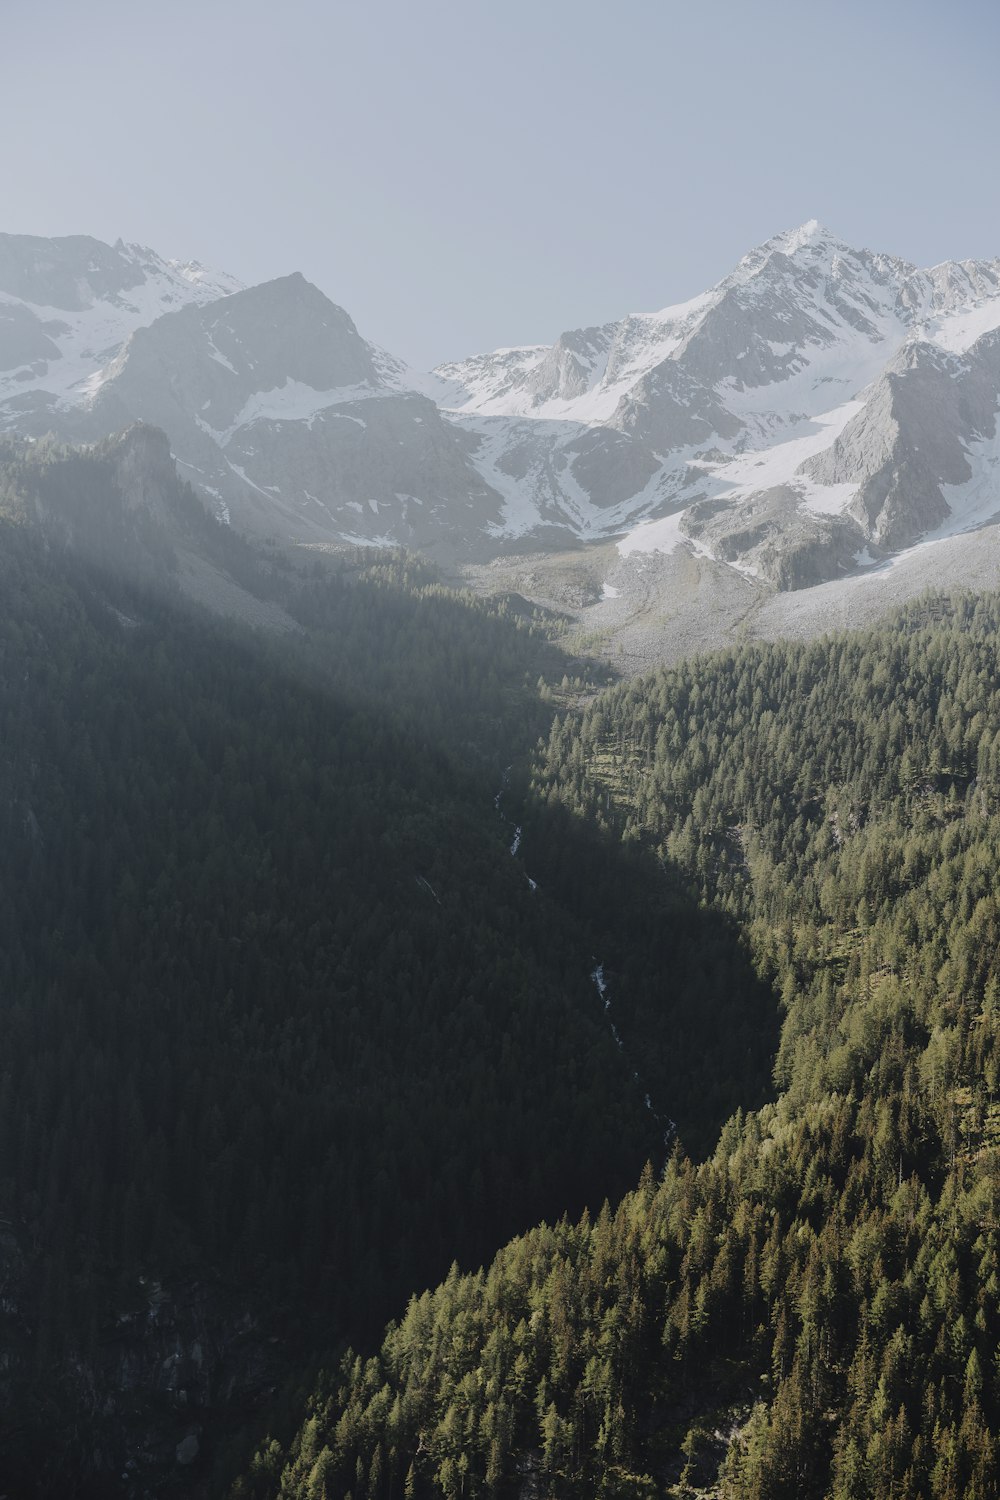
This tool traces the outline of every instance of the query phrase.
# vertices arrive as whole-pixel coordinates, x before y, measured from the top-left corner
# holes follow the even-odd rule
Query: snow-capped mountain
[[[1000,262],[947,264],[923,272],[896,258],[851,249],[813,221],[754,250],[710,293],[661,312],[563,335],[552,348],[511,349],[440,368],[438,400],[479,440],[478,466],[506,498],[505,528],[524,534],[553,521],[591,538],[626,532],[621,551],[671,550],[682,545],[789,587],[835,575],[946,528],[975,524],[1000,508],[991,498],[1000,369],[992,350],[1000,320]]]
[[[228,275],[211,272],[195,262],[166,261],[151,250],[119,241],[113,248],[85,235],[51,239],[0,233],[0,407],[5,425],[47,429],[58,414],[83,402],[127,337],[168,311],[186,305],[200,305],[239,290],[241,283]]]
[[[499,521],[500,497],[491,497],[466,455],[464,445],[427,397],[400,387],[398,365],[361,338],[350,317],[297,273],[200,306],[190,305],[133,334],[92,391],[79,415],[82,430],[97,436],[138,418],[167,431],[183,475],[210,496],[220,516],[253,531],[311,541],[328,539],[390,541],[431,549],[442,535],[468,547],[487,520]]]
[[[182,470],[224,521],[293,539],[397,542],[462,557],[615,538],[623,555],[682,548],[786,589],[866,568],[922,539],[979,525],[999,511],[1000,261],[948,263],[924,272],[895,257],[854,250],[812,221],[755,249],[716,287],[681,305],[565,333],[551,346],[504,349],[418,374],[364,340],[347,314],[297,274],[252,288],[123,244],[0,236],[0,427],[96,439],[139,418],[164,428]]]
[[[434,402],[408,386],[401,363],[362,339],[350,317],[298,274],[249,288],[193,265],[181,266],[134,246],[109,247],[83,237],[48,241],[8,235],[0,240],[0,428],[36,436],[52,431],[71,440],[97,440],[140,420],[166,430],[182,474],[202,492],[219,519],[261,534],[307,541],[338,540],[400,543],[429,550],[473,552],[486,527],[500,528],[502,503],[469,460],[466,438],[444,422]]]

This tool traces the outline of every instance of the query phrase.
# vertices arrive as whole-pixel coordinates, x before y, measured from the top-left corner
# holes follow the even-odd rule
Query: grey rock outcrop
[[[209,496],[219,517],[252,532],[300,540],[379,539],[427,549],[475,551],[489,525],[500,521],[500,496],[491,495],[469,460],[465,443],[443,420],[432,400],[387,381],[373,348],[362,339],[350,317],[298,274],[237,293],[203,307],[189,306],[134,333],[110,367],[91,403],[76,414],[77,433],[91,438],[139,419],[166,430],[183,473]]]
[[[548,548],[626,537],[631,550],[680,546],[779,588],[799,587],[861,567],[931,535],[984,523],[993,513],[995,414],[1000,403],[1000,262],[960,262],[921,270],[895,257],[850,248],[813,221],[761,244],[715,287],[684,304],[565,332],[552,345],[498,350],[419,376],[365,340],[347,314],[297,274],[250,288],[133,246],[0,235],[0,429],[94,441],[139,419],[164,429],[181,470],[220,521],[284,541],[403,543],[451,560],[485,559],[511,547]]]
[[[804,471],[823,484],[856,483],[857,493],[849,508],[868,538],[886,550],[899,550],[948,521],[951,511],[941,487],[962,485],[974,477],[968,454],[968,443],[995,435],[997,406],[1000,402],[1000,334],[993,332],[979,339],[963,359],[928,343],[908,342],[874,385],[863,409],[847,426],[831,448],[808,462]]]

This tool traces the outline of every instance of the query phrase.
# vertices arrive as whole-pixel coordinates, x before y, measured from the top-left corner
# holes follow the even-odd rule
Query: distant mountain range
[[[0,430],[94,442],[140,419],[165,429],[183,476],[200,490],[217,517],[256,534],[300,541],[399,543],[448,559],[468,560],[616,538],[622,555],[686,549],[773,587],[795,588],[871,568],[916,543],[984,525],[1000,511],[998,411],[1000,404],[1000,262],[950,262],[922,271],[895,257],[851,249],[812,221],[755,249],[716,287],[685,304],[565,333],[551,346],[499,350],[419,374],[364,339],[348,315],[297,274],[253,287],[123,242],[0,236]]]

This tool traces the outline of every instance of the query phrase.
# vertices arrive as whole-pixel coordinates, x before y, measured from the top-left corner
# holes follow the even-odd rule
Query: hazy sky
[[[4,145],[0,229],[49,235],[81,232],[151,244],[162,253],[225,267],[250,283],[299,269],[350,312],[363,332],[420,367],[501,344],[550,341],[563,329],[665,305],[705,289],[760,240],[815,215],[848,241],[901,254],[924,265],[952,257],[1000,255],[996,152],[1000,129],[1000,14],[984,0],[868,1],[604,0],[369,0],[351,5],[332,0],[0,0],[0,128]]]

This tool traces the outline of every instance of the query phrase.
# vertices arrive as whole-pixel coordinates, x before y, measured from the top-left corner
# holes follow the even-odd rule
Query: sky
[[[838,1],[734,0],[363,0],[157,0],[0,0],[0,137],[3,141],[0,230],[45,235],[81,233],[148,244],[164,255],[221,267],[252,283],[299,270],[350,313],[363,333],[420,368],[497,346],[551,342],[561,331],[683,301],[719,280],[750,247],[813,216],[850,243],[899,254],[919,264],[1000,254],[1000,196],[996,191],[996,142],[1000,133],[1000,8],[977,0]]]

